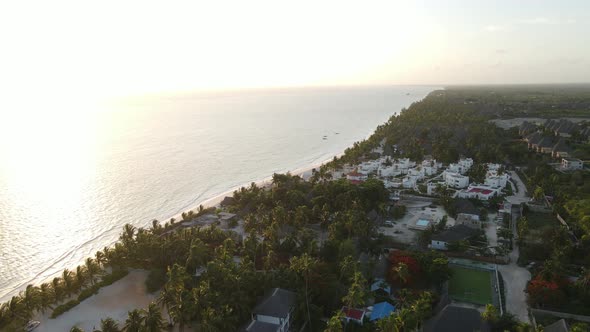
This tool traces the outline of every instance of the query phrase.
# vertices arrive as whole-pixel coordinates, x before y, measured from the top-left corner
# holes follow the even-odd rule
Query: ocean
[[[115,243],[124,223],[148,227],[154,218],[164,222],[173,216],[244,185],[267,178],[276,172],[294,171],[329,160],[354,143],[369,136],[379,124],[437,88],[424,86],[381,86],[375,87],[303,88],[167,94],[121,100],[101,105],[99,111],[85,111],[85,104],[71,112],[39,112],[37,117],[2,115],[3,134],[0,146],[0,301],[4,301],[31,283],[38,284],[58,274],[65,268],[74,268],[98,250]]]

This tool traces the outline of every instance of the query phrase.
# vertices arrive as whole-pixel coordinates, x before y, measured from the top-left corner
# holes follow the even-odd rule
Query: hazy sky
[[[528,83],[590,81],[590,1],[472,1],[392,1],[281,1],[277,0],[201,1],[28,1],[0,2],[0,87],[3,95],[18,99],[27,96],[72,96],[85,97],[161,91],[209,88],[392,83],[399,84]]]

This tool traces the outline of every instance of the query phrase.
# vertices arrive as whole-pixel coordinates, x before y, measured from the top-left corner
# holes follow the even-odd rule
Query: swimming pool
[[[429,225],[430,221],[422,219],[419,219],[416,223],[417,226],[425,227]]]

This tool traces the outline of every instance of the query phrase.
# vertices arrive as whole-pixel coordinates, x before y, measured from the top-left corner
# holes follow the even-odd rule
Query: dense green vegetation
[[[149,292],[160,291],[158,301],[147,308],[130,312],[123,327],[105,316],[101,330],[160,331],[168,324],[182,329],[188,325],[202,331],[231,331],[250,320],[250,311],[268,288],[280,287],[296,291],[298,298],[293,321],[296,329],[303,327],[308,331],[342,331],[341,306],[363,306],[368,298],[377,296],[368,292],[368,285],[381,274],[374,268],[379,264],[383,248],[391,245],[390,240],[377,232],[375,220],[367,216],[376,215],[398,219],[406,213],[400,206],[389,209],[389,192],[380,180],[370,179],[357,186],[343,179],[333,180],[330,171],[375,156],[373,149],[381,145],[386,155],[393,157],[408,157],[417,162],[427,155],[445,163],[454,162],[462,155],[474,158],[476,165],[470,173],[473,178],[482,180],[484,169],[480,165],[486,161],[520,166],[523,179],[540,202],[546,194],[552,198],[552,212],[566,219],[578,241],[573,241],[569,232],[560,226],[544,228],[548,221],[531,213],[520,220],[517,231],[525,260],[540,262],[528,289],[531,305],[554,308],[566,305],[590,308],[590,262],[587,254],[590,248],[590,178],[587,172],[561,173],[549,166],[547,157],[528,152],[526,146],[519,142],[518,130],[502,130],[488,120],[501,116],[586,114],[590,104],[590,93],[578,87],[564,92],[555,89],[523,87],[511,90],[496,88],[453,88],[432,93],[422,101],[415,103],[377,128],[370,138],[347,149],[344,155],[314,171],[310,182],[289,174],[275,174],[269,189],[253,185],[237,190],[227,208],[244,219],[243,234],[216,228],[184,228],[174,219],[162,226],[155,220],[149,229],[126,225],[118,243],[97,253],[74,271],[65,270],[62,275],[38,287],[30,285],[25,291],[0,306],[0,330],[20,330],[36,311],[53,310],[54,317],[61,314],[107,285],[124,276],[127,268],[139,268],[151,271],[145,285]],[[347,330],[410,331],[421,327],[423,321],[431,315],[442,283],[451,276],[445,255],[428,251],[395,251],[388,258],[384,277],[396,287],[397,311],[387,319],[363,327],[349,324]],[[512,329],[516,324],[510,315],[499,317],[490,311],[488,317],[492,325],[502,329]],[[441,188],[439,202],[453,216],[454,200]],[[216,210],[201,208],[183,214],[183,222]],[[564,282],[569,275],[582,276],[574,282]],[[511,230],[502,229],[502,238],[511,238]],[[545,242],[527,241],[535,236],[544,237]],[[160,311],[162,307],[170,321],[164,323]]]
[[[590,86],[586,84],[572,84],[570,85],[522,85],[453,87],[446,90],[446,96],[455,104],[468,104],[477,109],[480,113],[499,118],[528,117],[575,117],[579,116],[586,117],[590,116]]]

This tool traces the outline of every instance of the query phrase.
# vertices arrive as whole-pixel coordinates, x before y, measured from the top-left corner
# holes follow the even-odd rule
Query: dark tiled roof
[[[567,332],[570,330],[569,329],[565,320],[561,319],[546,327],[542,328],[544,332]]]
[[[479,215],[479,210],[475,207],[473,203],[467,199],[461,198],[457,198],[459,199],[456,199],[454,204],[456,208],[457,214],[462,213],[466,214]]]
[[[277,332],[280,326],[277,324],[268,323],[259,321],[253,320],[245,326],[241,328],[240,332]]]
[[[527,142],[531,144],[534,144],[541,139],[542,136],[537,132],[531,134],[526,137]]]
[[[286,290],[279,288],[274,288],[254,309],[252,313],[256,315],[257,314],[275,317],[279,317],[286,318],[289,313],[293,307],[295,303],[296,297],[296,293]]]
[[[553,147],[552,151],[555,152],[568,152],[572,150],[566,144],[564,139],[560,139]]]
[[[537,143],[538,147],[543,148],[553,147],[554,142],[552,137],[544,137],[538,142]]]
[[[425,324],[424,329],[425,332],[472,332],[476,331],[485,332],[490,332],[489,326],[482,320],[479,312],[475,309],[451,306],[447,306],[444,310]]]
[[[461,225],[456,225],[438,234],[432,235],[432,240],[437,241],[450,242],[454,242],[458,241],[465,240],[477,234],[477,230],[474,229],[463,224],[459,224]]]

